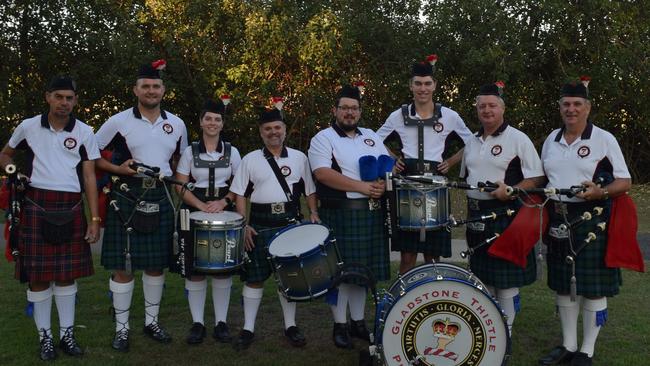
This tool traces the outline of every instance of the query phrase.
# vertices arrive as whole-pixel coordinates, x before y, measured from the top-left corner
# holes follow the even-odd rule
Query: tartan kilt
[[[600,204],[606,208],[601,216],[595,216],[590,220],[571,229],[574,246],[580,248],[589,231],[596,233],[596,239],[590,242],[581,250],[577,254],[575,262],[577,295],[593,297],[613,296],[619,293],[619,287],[623,283],[620,268],[608,268],[605,264],[605,257],[607,245],[607,230],[603,232],[596,231],[596,225],[603,221],[603,217],[609,217],[609,207]],[[546,235],[543,239],[548,246],[547,260],[548,264],[548,286],[557,293],[570,294],[570,281],[572,274],[572,266],[566,263],[566,257],[569,253],[569,239],[559,239]],[[556,227],[565,221],[551,209],[549,210],[551,219],[549,227]],[[573,212],[569,208],[568,221],[581,214],[584,210]]]
[[[194,264],[194,246],[195,244],[193,235],[189,232],[180,231],[180,214],[177,223],[178,227],[179,239],[184,238],[187,243],[184,252],[184,261],[186,269],[185,279],[191,276],[205,276],[209,274],[202,272],[194,271],[193,262]],[[181,274],[181,267],[179,263],[180,255],[172,253],[173,257],[168,270],[172,273]],[[206,197],[207,189],[198,188],[191,192],[197,197],[197,198],[203,202],[207,201]],[[180,209],[187,209],[191,212],[200,211],[196,208],[183,203]],[[239,269],[227,274],[223,272],[223,275],[229,275],[238,273]],[[229,207],[226,207],[226,211],[235,211]],[[224,197],[219,197],[215,199],[221,199]]]
[[[489,255],[488,252],[490,245],[485,245],[476,249],[470,258],[470,269],[475,274],[487,285],[502,289],[517,287],[517,288],[534,283],[536,279],[536,262],[534,250],[530,251],[527,256],[527,265],[524,269],[508,261]],[[479,244],[483,241],[494,236],[495,233],[503,233],[514,218],[503,215],[494,220],[484,220],[485,228],[484,232],[476,232],[467,227],[466,232],[467,243],[469,247],[473,247]],[[471,209],[468,204],[468,218],[489,214],[493,212],[504,210],[508,208],[515,209],[519,208],[519,203],[505,203],[501,208],[491,208]]]
[[[318,212],[322,222],[330,227],[340,253],[344,263],[360,263],[366,265],[371,270],[377,281],[381,281],[390,279],[389,249],[384,227],[385,213],[383,209],[377,210],[329,209],[321,207]]]
[[[451,257],[451,232],[447,230],[444,227],[437,230],[426,232],[425,242],[420,242],[420,231],[407,231],[399,230],[395,238],[393,238],[392,243],[391,250],[394,251],[414,253],[421,253],[436,257],[438,256],[447,258]]]
[[[268,220],[289,220],[296,217],[290,213],[282,214],[276,214],[255,212],[251,212],[251,216],[249,225],[253,227],[259,234],[255,237],[255,246],[252,251],[247,252],[249,261],[243,265],[240,275],[241,281],[250,283],[263,282],[268,279],[273,271],[271,264],[268,258],[269,254],[268,248],[271,240],[276,233],[290,225],[291,224],[280,224],[277,226],[269,226],[257,224],[255,219]]]
[[[31,188],[27,191],[21,214],[20,225],[20,237],[18,247],[20,254],[15,271],[15,278],[25,282],[69,281],[94,274],[90,245],[84,239],[87,227],[83,207],[81,193],[55,191]],[[42,230],[44,215],[43,209],[47,211],[54,211],[73,210],[73,218],[70,224],[72,228],[72,237],[70,242],[56,245],[50,243],[45,240]]]
[[[161,186],[151,189],[145,189],[138,186],[130,187],[133,195],[146,202],[159,204],[159,212],[160,216],[158,228],[154,232],[148,233],[138,232],[136,226],[130,236],[130,246],[132,269],[151,270],[159,270],[169,267],[173,230],[173,210],[165,192],[165,188]],[[101,264],[108,270],[125,270],[125,252],[127,245],[127,234],[123,221],[113,208],[108,207],[101,257]],[[135,208],[135,202],[119,192],[111,191],[111,199],[116,199],[122,217],[130,223],[130,218]]]

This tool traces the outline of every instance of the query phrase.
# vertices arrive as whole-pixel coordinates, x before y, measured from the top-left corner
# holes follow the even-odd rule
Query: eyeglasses
[[[356,106],[337,106],[338,109],[345,112],[351,112],[356,113],[360,111],[361,109],[360,107]]]

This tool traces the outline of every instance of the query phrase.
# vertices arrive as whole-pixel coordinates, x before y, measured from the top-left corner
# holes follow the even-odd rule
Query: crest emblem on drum
[[[171,124],[167,123],[166,123],[164,124],[163,124],[162,128],[165,133],[170,134],[173,132],[173,128]]]
[[[587,146],[582,146],[578,149],[577,154],[582,158],[584,158],[590,155],[590,148]]]
[[[286,166],[282,166],[280,169],[281,172],[284,177],[286,177],[290,175],[291,173],[291,171],[290,167]]]
[[[369,146],[374,147],[375,145],[375,144],[374,140],[370,139],[364,139],[364,143]]]
[[[502,150],[502,147],[499,145],[494,145],[491,150],[491,152],[493,156],[497,156],[501,154]]]
[[[320,266],[317,266],[313,268],[312,272],[312,276],[316,278],[321,278],[323,272]]]
[[[433,335],[437,340],[436,348],[431,347],[427,347],[423,352],[424,355],[430,355],[442,357],[450,359],[454,361],[458,360],[458,356],[455,352],[445,349],[449,344],[453,342],[461,328],[458,323],[450,322],[449,318],[444,319],[446,320],[438,319],[434,320],[432,325],[433,331]]]
[[[440,122],[436,122],[433,126],[434,131],[438,133],[442,132],[444,129],[444,125],[441,123]]]
[[[414,200],[412,201],[414,206],[416,207],[420,207],[421,206],[423,202],[421,198],[417,197],[419,198],[412,199]]]
[[[216,239],[211,242],[212,247],[214,247],[216,249],[220,248],[223,244],[223,241],[220,239]]]
[[[77,146],[77,142],[74,138],[70,137],[69,137],[64,140],[64,145],[68,150],[72,150],[73,149]]]

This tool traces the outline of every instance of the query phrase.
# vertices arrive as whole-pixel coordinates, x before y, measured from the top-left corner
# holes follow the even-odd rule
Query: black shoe
[[[576,352],[572,352],[567,350],[564,346],[557,346],[550,352],[545,356],[539,359],[539,365],[557,365],[567,363],[571,361],[575,357]]]
[[[306,339],[297,326],[292,326],[285,330],[285,335],[293,347],[304,347],[306,344]]]
[[[56,359],[57,355],[52,337],[47,334],[40,340],[40,356],[41,360],[46,361],[51,361]]]
[[[588,354],[581,352],[577,352],[579,353],[576,353],[571,362],[571,366],[591,366],[592,364],[592,358],[587,355]]]
[[[232,337],[229,332],[229,329],[226,323],[220,321],[215,327],[213,333],[213,338],[217,341],[223,343],[229,343],[232,341]]]
[[[206,335],[206,329],[204,325],[200,323],[196,322],[194,323],[193,323],[188,336],[186,340],[188,344],[198,344],[202,343]]]
[[[353,337],[364,340],[369,342],[370,338],[369,335],[370,333],[366,326],[365,320],[362,319],[357,321],[351,320],[350,335]]]
[[[247,349],[252,343],[254,338],[254,333],[244,329],[243,328],[239,335],[232,343],[234,349],[238,351]]]
[[[334,323],[333,332],[333,340],[336,347],[349,349],[353,347],[347,327],[347,323]]]
[[[123,328],[123,329],[117,332],[116,333],[113,340],[112,344],[112,348],[118,351],[123,352],[127,352],[129,349],[129,330],[125,328]]]
[[[152,339],[157,341],[161,343],[169,343],[172,341],[172,337],[166,332],[166,330],[157,323],[151,323],[143,328],[144,334]]]
[[[60,339],[59,348],[63,350],[67,354],[73,356],[80,356],[84,354],[84,352],[81,348],[76,341],[72,332],[72,328],[70,328],[65,331],[64,336]]]

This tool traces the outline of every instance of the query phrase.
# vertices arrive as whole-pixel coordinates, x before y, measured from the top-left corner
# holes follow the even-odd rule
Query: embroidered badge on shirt
[[[590,153],[590,148],[587,146],[581,146],[577,151],[578,157],[579,155],[582,159],[583,158],[587,157]]]
[[[69,137],[64,140],[64,145],[67,149],[71,150],[75,148],[77,146],[77,142],[74,138],[70,137]]]
[[[282,166],[280,169],[281,172],[284,177],[286,177],[290,175],[291,173],[291,171],[290,167],[286,166]]]
[[[442,132],[444,129],[444,127],[442,123],[438,122],[436,122],[433,126],[434,131],[438,133]]]
[[[173,128],[171,124],[166,123],[164,124],[163,124],[162,128],[165,133],[170,134],[173,132]]]
[[[370,139],[365,139],[364,142],[367,145],[373,147],[375,146],[375,144],[374,140]]]
[[[497,156],[501,154],[502,150],[502,147],[499,145],[494,145],[491,150],[491,152],[493,156]]]

